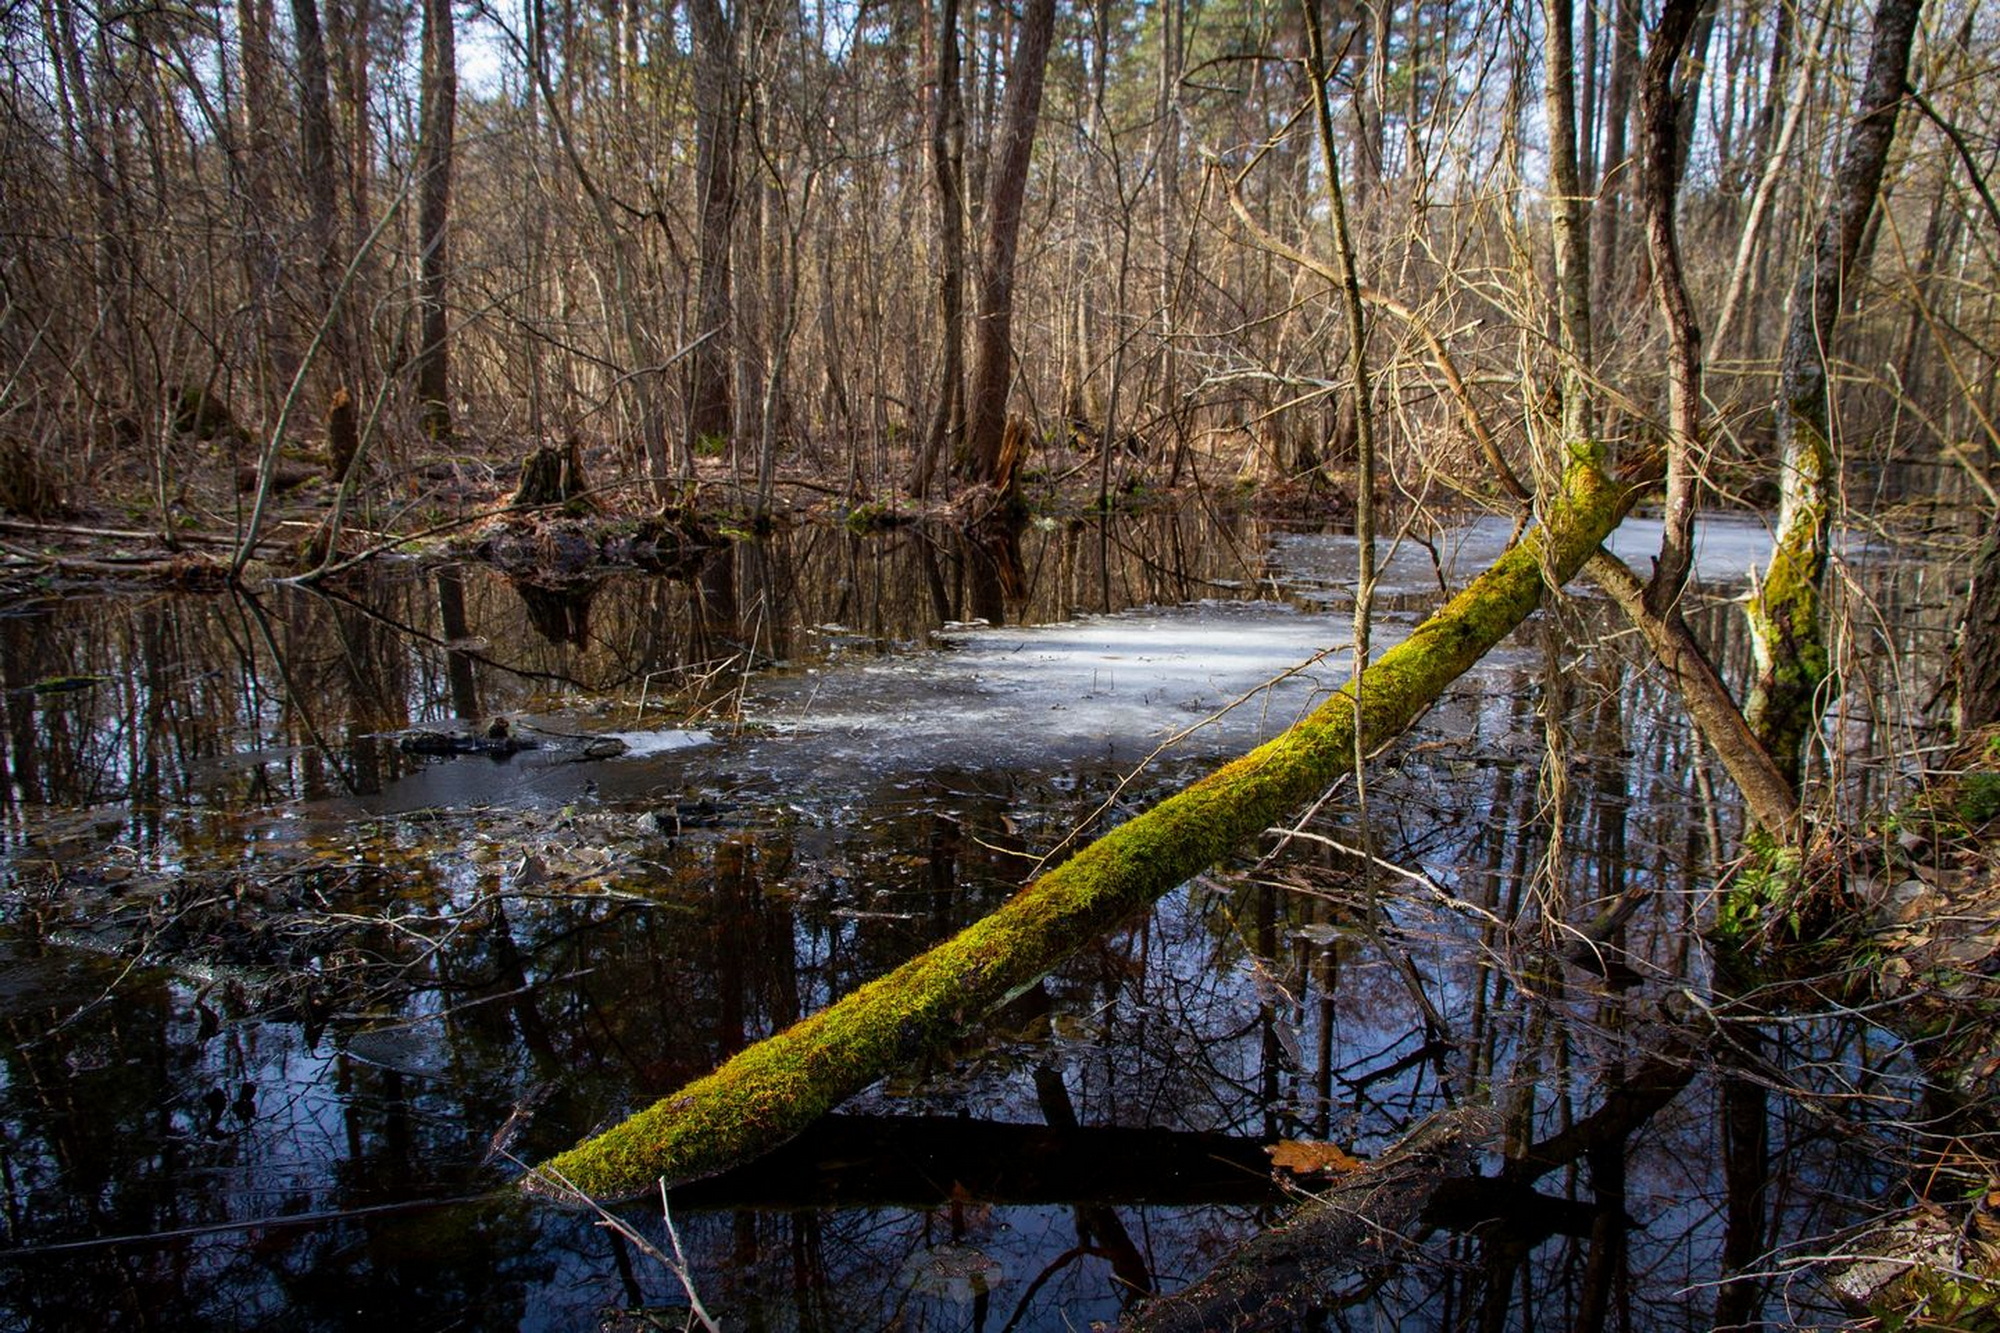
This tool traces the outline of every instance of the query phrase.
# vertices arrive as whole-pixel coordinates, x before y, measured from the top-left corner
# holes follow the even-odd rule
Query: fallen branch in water
[[[1456,680],[1536,610],[1546,589],[1572,578],[1628,509],[1633,493],[1588,465],[1577,465],[1542,529],[1504,554],[1466,589],[1367,669],[1358,720],[1352,684],[1281,735],[1101,837],[963,932],[779,1034],[749,1047],[711,1074],[565,1153],[523,1181],[529,1191],[573,1203],[578,1193],[616,1199],[709,1175],[770,1150],[886,1073],[964,1029],[1029,986],[1093,939],[1111,930],[1310,799],[1353,766],[1357,738],[1370,753],[1395,738]]]
[[[1411,1231],[1417,1229],[1431,1199],[1446,1183],[1466,1178],[1479,1153],[1499,1138],[1499,1116],[1482,1108],[1458,1108],[1430,1118],[1378,1159],[1364,1164],[1329,1191],[1312,1198],[1278,1227],[1256,1234],[1192,1287],[1148,1303],[1119,1327],[1132,1333],[1205,1333],[1290,1328],[1331,1299],[1331,1284],[1372,1263],[1393,1259]]]

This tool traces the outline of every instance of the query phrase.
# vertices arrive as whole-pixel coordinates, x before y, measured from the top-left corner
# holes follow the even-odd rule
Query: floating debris
[[[441,757],[480,754],[492,756],[507,756],[521,751],[540,748],[540,742],[510,734],[504,722],[494,724],[501,729],[499,733],[480,736],[425,730],[409,732],[399,738],[399,748],[407,753]]]

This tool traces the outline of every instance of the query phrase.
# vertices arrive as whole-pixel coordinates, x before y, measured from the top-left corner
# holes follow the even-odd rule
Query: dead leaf
[[[1363,1170],[1367,1164],[1336,1145],[1326,1142],[1285,1140],[1266,1150],[1271,1154],[1273,1169],[1299,1175],[1326,1174],[1345,1174]]]

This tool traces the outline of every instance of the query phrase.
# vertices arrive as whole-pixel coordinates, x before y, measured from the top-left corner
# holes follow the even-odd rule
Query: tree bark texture
[[[1974,563],[1958,657],[1959,685],[1957,724],[1961,735],[2000,721],[2000,523],[1990,527]]]
[[[1550,202],[1556,296],[1558,353],[1562,359],[1562,437],[1568,448],[1596,457],[1595,425],[1589,389],[1593,356],[1589,238],[1586,230],[1577,153],[1573,41],[1573,0],[1544,0],[1546,65],[1545,110],[1548,122]]]
[[[1754,681],[1748,711],[1753,728],[1794,786],[1798,785],[1806,737],[1816,729],[1830,663],[1822,622],[1822,606],[1836,477],[1830,426],[1828,355],[1845,288],[1854,278],[1862,238],[1877,198],[1896,128],[1922,0],[1881,0],[1875,12],[1871,53],[1856,118],[1850,126],[1811,256],[1795,287],[1781,363],[1776,419],[1781,491],[1775,550],[1749,610],[1753,639]]]
[[[271,35],[273,19],[271,0],[238,0],[237,20],[241,34],[239,49],[243,126],[239,169],[242,194],[243,262],[247,292],[263,338],[264,358],[276,383],[289,383],[299,363],[297,340],[280,294],[282,258],[270,228],[276,214],[273,166],[282,159],[273,118],[278,107]]]
[[[449,443],[453,430],[449,396],[448,312],[446,302],[449,267],[448,227],[452,181],[457,83],[451,0],[424,0],[419,208],[421,344],[416,357],[415,377],[422,431],[435,444]]]
[[[979,281],[974,367],[968,392],[967,439],[968,477],[979,482],[992,480],[1000,460],[1013,367],[1011,329],[1015,270],[1027,177],[1036,132],[1054,23],[1054,0],[1029,0],[1022,18],[1011,68],[986,217],[987,235]]]
[[[697,151],[698,259],[696,333],[705,337],[692,355],[689,390],[688,451],[728,440],[733,430],[732,230],[736,213],[737,83],[735,33],[718,0],[689,0],[695,53],[694,70]]]
[[[1093,842],[956,936],[792,1027],[742,1051],[718,1070],[549,1162],[525,1181],[528,1190],[555,1198],[632,1196],[664,1177],[670,1184],[701,1178],[775,1147],[897,1065],[909,1061],[1027,988],[1063,960],[1313,798],[1352,766],[1357,739],[1370,752],[1394,739],[1458,678],[1532,613],[1546,590],[1572,578],[1628,509],[1633,493],[1593,467],[1576,466],[1539,527],[1366,671],[1360,688],[1343,690],[1284,733]]]
[[[1702,354],[1700,329],[1684,280],[1674,212],[1679,177],[1680,109],[1675,71],[1692,31],[1702,0],[1667,0],[1644,60],[1640,94],[1640,190],[1653,293],[1668,334],[1668,452],[1662,550],[1646,592],[1646,606],[1655,616],[1677,617],[1679,598],[1693,564],[1693,524],[1699,479]]]
[[[334,139],[329,87],[329,71],[317,0],[292,0],[300,95],[299,122],[303,180],[316,259],[317,293],[324,329],[321,339],[329,362],[332,381],[336,387],[348,384],[353,377],[351,342],[340,294],[347,261],[338,226],[338,192],[334,168]]]
[[[912,482],[912,491],[920,498],[927,495],[938,461],[964,426],[964,275],[965,259],[964,190],[964,114],[960,78],[959,0],[939,0],[938,51],[930,149],[938,218],[939,260],[938,290],[942,323],[942,364],[938,397]]]

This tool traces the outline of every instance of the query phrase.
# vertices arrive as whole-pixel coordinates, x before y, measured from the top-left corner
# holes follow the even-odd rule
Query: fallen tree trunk
[[[969,1197],[986,1204],[1063,1206],[1204,1205],[1275,1206],[1287,1197],[1273,1177],[1267,1144],[1239,1136],[1152,1128],[1001,1123],[953,1117],[858,1116],[835,1114],[823,1117],[790,1142],[749,1164],[671,1191],[673,1212],[749,1208],[784,1211],[814,1208],[935,1208]]]
[[[964,931],[807,1019],[741,1052],[719,1069],[529,1173],[527,1189],[557,1199],[628,1197],[650,1189],[661,1177],[672,1185],[710,1175],[776,1147],[882,1075],[970,1025],[1042,977],[1073,953],[1316,796],[1354,764],[1357,723],[1352,683],[1291,729],[1100,838]],[[1457,679],[1534,611],[1546,589],[1572,578],[1626,512],[1634,493],[1587,464],[1577,464],[1543,524],[1366,671],[1361,683],[1360,745],[1371,752],[1396,737]]]
[[[1281,1225],[1252,1237],[1192,1287],[1148,1303],[1119,1326],[1126,1333],[1234,1333],[1295,1328],[1336,1301],[1335,1286],[1358,1270],[1399,1259],[1411,1233],[1422,1228],[1426,1208],[1446,1184],[1468,1179],[1478,1155],[1499,1138],[1499,1117],[1486,1109],[1460,1107],[1425,1122],[1384,1155],[1302,1206]]]

